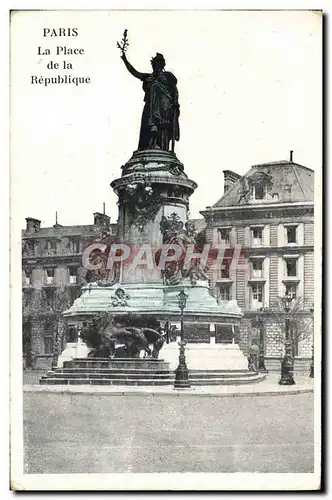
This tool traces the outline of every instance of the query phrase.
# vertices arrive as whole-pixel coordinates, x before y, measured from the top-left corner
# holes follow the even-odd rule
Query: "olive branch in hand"
[[[121,51],[123,55],[127,49],[129,45],[129,43],[127,35],[128,31],[125,28],[121,42],[117,42],[117,46]]]

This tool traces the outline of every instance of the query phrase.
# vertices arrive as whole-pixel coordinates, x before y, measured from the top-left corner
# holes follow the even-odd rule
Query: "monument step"
[[[194,386],[203,385],[201,386],[210,385],[241,385],[250,384],[262,381],[266,378],[266,374],[256,374],[252,377],[243,377],[239,378],[235,377],[225,378],[217,377],[219,378],[191,378],[189,375],[190,384]]]
[[[71,373],[83,374],[88,373],[113,374],[120,374],[124,373],[133,374],[137,374],[143,376],[146,374],[169,374],[171,370],[167,369],[153,369],[125,368],[78,368],[60,368],[56,369],[56,373],[70,374]],[[50,371],[49,374],[53,374],[53,371]]]
[[[118,362],[135,362],[140,363],[149,362],[156,365],[160,363],[164,362],[164,359],[158,358],[159,359],[153,358],[138,358],[140,357],[134,358],[127,357],[125,358],[99,357],[95,357],[81,358],[77,357],[70,361],[79,361],[93,362],[98,361],[107,362],[111,361]]]
[[[231,371],[203,371],[199,373],[189,370],[189,374],[190,378],[194,379],[217,378],[217,379],[240,378],[253,379],[258,374],[255,372],[244,372],[244,371],[239,373]]]
[[[173,383],[173,379],[140,379],[136,380],[120,379],[98,378],[99,379],[87,378],[62,378],[46,377],[48,378],[43,378],[38,382],[42,385],[123,385],[138,386],[161,385],[170,385]]]
[[[237,374],[245,374],[254,373],[256,372],[251,372],[247,369],[230,369],[214,368],[210,369],[204,368],[206,369],[189,369],[190,373],[195,374],[215,373],[222,374],[230,374],[228,373]]]
[[[162,360],[148,360],[137,358],[139,359],[104,359],[92,358],[90,359],[76,359],[69,361],[65,361],[63,364],[63,368],[84,368],[91,369],[95,368],[116,369],[142,369],[151,370],[160,369],[165,370],[169,369],[169,364]]]
[[[89,372],[83,373],[70,373],[54,372],[50,374],[49,373],[48,377],[55,378],[65,378],[72,379],[76,378],[93,379],[100,378],[104,379],[107,378],[111,380],[117,379],[130,380],[155,379],[174,379],[174,374],[169,372],[165,374],[147,373],[143,375],[139,374],[117,373],[93,373]]]
[[[126,385],[132,386],[157,385],[172,385],[174,381],[174,374],[173,374],[166,378],[143,378],[139,379],[123,378],[95,377],[57,377],[51,376],[40,379],[39,383],[42,385]],[[206,378],[201,377],[195,378],[189,377],[190,384],[193,386],[218,385],[243,385],[262,381],[266,378],[266,374],[254,374],[254,376],[248,377],[236,377],[222,378],[224,377]]]
[[[167,370],[150,370],[128,369],[113,369],[95,368],[91,369],[85,368],[66,368],[62,369],[58,369],[55,371],[50,371],[46,374],[49,376],[66,377],[70,377],[72,376],[85,378],[89,376],[105,378],[106,377],[115,378],[119,377],[130,378],[150,378],[156,376],[156,378],[173,376],[174,372]],[[192,378],[221,378],[225,379],[230,378],[239,378],[243,377],[252,379],[256,377],[256,373],[242,370],[227,371],[223,370],[214,370],[210,371],[206,370],[189,370],[189,376]]]

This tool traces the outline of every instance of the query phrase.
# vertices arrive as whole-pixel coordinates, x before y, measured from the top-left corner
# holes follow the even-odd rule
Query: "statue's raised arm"
[[[129,62],[126,56],[125,52],[124,51],[121,55],[121,59],[123,60],[126,67],[129,72],[135,77],[143,81],[148,75],[147,73],[142,73],[136,70]]]

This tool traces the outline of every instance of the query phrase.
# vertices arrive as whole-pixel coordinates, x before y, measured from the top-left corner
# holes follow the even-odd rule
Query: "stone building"
[[[96,212],[94,216],[94,224],[89,225],[63,226],[57,223],[52,227],[41,227],[41,221],[30,217],[26,218],[26,229],[22,231],[22,288],[23,328],[23,352],[25,356],[30,350],[37,356],[36,367],[49,367],[51,363],[55,342],[60,329],[64,328],[63,321],[61,313],[70,306],[80,294],[82,284],[86,283],[88,279],[87,272],[82,265],[82,255],[85,248],[89,245],[101,241],[104,237],[113,238],[116,233],[116,224],[110,224],[110,217],[103,213]],[[69,329],[60,337],[63,343],[76,333]]]
[[[267,367],[280,367],[279,360],[283,353],[283,342],[285,335],[285,314],[282,299],[287,294],[293,298],[289,314],[291,335],[293,339],[296,368],[308,366],[312,351],[314,279],[314,172],[308,168],[293,162],[291,151],[290,161],[279,161],[255,165],[243,176],[228,170],[224,170],[224,195],[212,206],[201,212],[205,219],[207,241],[213,245],[218,244],[226,248],[222,268],[209,271],[211,286],[219,301],[236,299],[244,314],[241,324],[240,344],[243,350],[247,353],[250,345],[259,343],[259,315],[263,321],[264,345]],[[240,258],[232,258],[235,254],[235,247]]]

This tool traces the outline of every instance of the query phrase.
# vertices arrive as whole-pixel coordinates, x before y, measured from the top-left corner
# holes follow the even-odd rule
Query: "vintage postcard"
[[[321,338],[322,54],[323,12],[298,10],[17,10],[10,13],[11,233],[11,486],[12,490],[195,490],[320,490],[321,484]]]

